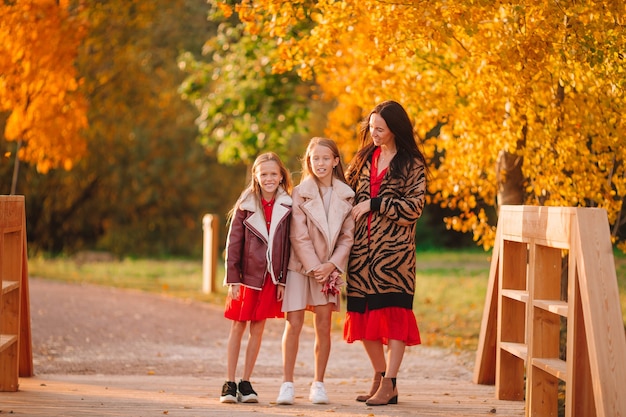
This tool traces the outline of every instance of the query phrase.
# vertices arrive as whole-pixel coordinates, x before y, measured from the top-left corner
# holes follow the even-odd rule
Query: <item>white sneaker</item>
[[[329,400],[323,382],[318,381],[314,381],[311,386],[309,398],[313,404],[328,404]]]
[[[293,382],[285,382],[281,385],[279,394],[277,398],[276,403],[280,405],[292,405],[294,402],[295,391]]]

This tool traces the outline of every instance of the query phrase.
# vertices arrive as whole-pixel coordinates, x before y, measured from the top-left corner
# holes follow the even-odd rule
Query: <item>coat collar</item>
[[[239,205],[239,209],[251,212],[253,214],[245,221],[269,242],[272,240],[280,220],[291,211],[292,200],[288,193],[280,186],[275,197],[275,203],[272,211],[272,215],[269,233],[267,230],[262,206],[261,205],[253,191],[249,189],[243,194]]]
[[[300,194],[303,198],[312,199],[319,197],[319,189],[318,185],[316,181],[313,177],[307,177],[298,185]],[[333,177],[332,182],[333,193],[342,200],[345,200],[354,197],[355,193],[347,184],[338,179]]]
[[[308,217],[323,234],[326,238],[328,247],[332,249],[340,233],[346,215],[352,208],[352,202],[349,200],[354,197],[354,191],[345,183],[333,177],[332,186],[333,187],[328,215],[326,213],[318,185],[314,178],[308,177],[303,180],[298,186],[298,191],[303,200],[302,209],[306,212]]]

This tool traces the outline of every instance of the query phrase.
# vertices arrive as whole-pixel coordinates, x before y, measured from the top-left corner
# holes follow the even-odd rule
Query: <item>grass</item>
[[[477,346],[489,273],[490,262],[488,254],[481,252],[450,252],[432,253],[418,253],[417,263],[416,286],[414,308],[424,345],[446,347],[464,350],[475,350]]]
[[[417,261],[416,289],[414,309],[420,329],[423,345],[444,347],[459,351],[476,350],[488,280],[490,261],[489,254],[481,251],[418,252]],[[29,276],[81,284],[91,284],[134,289],[220,305],[224,305],[226,292],[221,283],[223,275],[223,266],[219,264],[213,293],[208,294],[202,293],[202,260],[161,260],[127,259],[117,262],[101,262],[79,263],[67,258],[46,259],[42,257],[29,258]],[[626,323],[626,255],[616,253],[615,258],[623,319]],[[334,328],[339,332],[343,325],[344,314],[334,314]]]

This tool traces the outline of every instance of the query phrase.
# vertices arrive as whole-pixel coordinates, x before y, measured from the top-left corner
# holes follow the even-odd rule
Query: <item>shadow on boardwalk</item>
[[[260,404],[220,404],[218,398],[225,374],[226,344],[230,323],[222,317],[222,307],[138,292],[85,285],[73,285],[31,278],[30,284],[31,314],[35,378],[20,378],[20,390],[15,393],[0,393],[0,414],[31,416],[248,416],[342,416],[523,416],[524,403],[495,400],[493,387],[472,384],[471,362],[440,349],[418,346],[407,349],[402,371],[398,377],[399,405],[370,407],[355,401],[355,396],[369,389],[370,366],[360,344],[349,345],[342,341],[340,334],[335,334],[326,380],[331,405],[312,405],[308,400],[308,389],[313,373],[313,336],[311,328],[303,331],[296,372],[296,405],[280,407],[274,403],[281,381],[281,360],[280,343],[283,320],[268,320],[262,347],[252,381],[260,397]]]

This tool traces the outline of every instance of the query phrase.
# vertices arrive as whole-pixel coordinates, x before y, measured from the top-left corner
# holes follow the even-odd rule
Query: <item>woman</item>
[[[415,286],[415,225],[424,208],[427,170],[424,156],[417,146],[411,122],[404,108],[396,101],[385,101],[374,108],[362,124],[360,148],[348,170],[347,181],[355,191],[355,205],[351,212],[356,223],[352,250],[349,259],[347,274],[347,313],[343,336],[348,343],[361,340],[374,370],[374,380],[369,394],[358,396],[357,400],[372,406],[398,403],[396,379],[407,346],[420,344],[419,330],[412,310]],[[384,344],[388,346],[388,357],[385,357]]]

